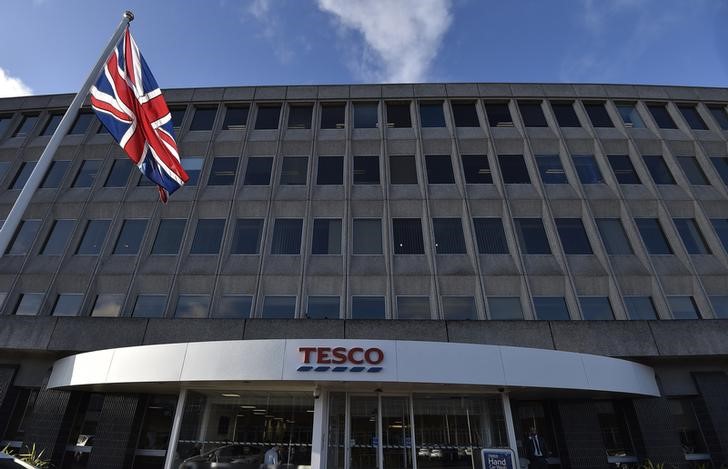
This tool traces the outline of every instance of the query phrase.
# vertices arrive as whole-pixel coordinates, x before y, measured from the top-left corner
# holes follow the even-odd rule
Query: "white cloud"
[[[0,98],[7,97],[23,96],[32,94],[32,90],[18,78],[13,77],[6,73],[4,69],[0,67]]]
[[[283,63],[291,62],[295,52],[290,48],[283,32],[285,28],[282,27],[280,20],[279,15],[272,11],[273,0],[253,0],[245,10],[245,14],[251,16],[258,21],[261,27],[261,34],[270,44],[276,57]]]
[[[343,37],[350,29],[362,34],[365,43],[365,47],[350,47],[349,65],[360,78],[369,81],[402,82],[421,82],[426,80],[430,66],[437,54],[444,36],[452,23],[451,0],[318,0],[318,5],[321,10],[334,15]]]

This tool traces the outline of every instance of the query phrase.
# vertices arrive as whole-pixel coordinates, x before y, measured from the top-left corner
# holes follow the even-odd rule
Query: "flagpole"
[[[120,23],[82,87],[75,96],[36,164],[29,178],[25,184],[0,230],[0,257],[4,255],[10,242],[20,223],[21,219],[35,192],[40,185],[64,136],[68,133],[78,114],[80,108],[87,97],[91,87],[98,78],[110,54],[121,38],[128,24],[135,18],[131,11],[126,11],[123,15]]]

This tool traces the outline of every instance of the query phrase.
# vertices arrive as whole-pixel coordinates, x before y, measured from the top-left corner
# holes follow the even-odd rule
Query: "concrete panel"
[[[559,350],[587,353],[619,357],[634,356],[655,356],[659,354],[658,348],[653,339],[648,322],[644,321],[562,321],[564,322],[554,321],[551,326],[555,348]]]
[[[659,321],[650,321],[650,327],[660,354],[665,356],[694,355],[728,355],[728,320],[720,319],[695,321],[685,320]]]
[[[245,340],[258,339],[278,339],[287,338],[294,339],[317,338],[344,338],[344,320],[295,320],[252,319],[246,321],[244,335]]]
[[[127,318],[116,318],[70,317],[68,318],[57,318],[58,322],[52,334],[48,349],[53,350],[86,351],[137,345],[142,344],[148,320]]]
[[[217,319],[213,320],[201,319],[180,319],[176,320],[160,319],[150,319],[143,338],[143,344],[156,344],[221,340],[231,340],[242,339],[245,325],[245,321],[232,319]]]
[[[448,340],[452,342],[475,343],[497,345],[517,346],[546,349],[555,349],[548,321],[447,321]]]
[[[377,339],[400,340],[434,341],[443,342],[447,341],[447,328],[445,322],[441,321],[390,320],[347,320],[345,327],[345,338],[350,339]]]
[[[56,324],[57,318],[53,317],[32,317],[14,316],[2,316],[0,330],[0,348],[11,349],[43,350],[47,348]]]

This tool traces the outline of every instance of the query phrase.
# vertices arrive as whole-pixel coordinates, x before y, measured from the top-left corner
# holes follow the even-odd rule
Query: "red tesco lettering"
[[[374,347],[370,348],[354,347],[348,349],[344,347],[299,347],[299,352],[302,353],[302,363],[307,364],[313,363],[320,364],[334,364],[339,365],[349,363],[356,365],[368,364],[369,365],[377,365],[383,362],[384,358],[384,352],[379,348]]]

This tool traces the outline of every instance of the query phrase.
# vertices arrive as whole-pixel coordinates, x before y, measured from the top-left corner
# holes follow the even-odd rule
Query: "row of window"
[[[579,127],[583,125],[575,109],[576,102],[572,100],[552,101],[518,100],[516,106],[526,127],[548,127],[543,104],[548,102],[559,127]],[[395,128],[409,128],[413,126],[412,112],[413,106],[411,101],[385,101],[383,111],[386,127]],[[455,127],[481,127],[475,100],[451,101],[449,108]],[[423,100],[416,103],[421,127],[446,127],[444,101]],[[342,129],[346,127],[347,111],[345,102],[321,103],[319,127],[323,129]],[[353,128],[379,128],[379,103],[375,101],[352,103]],[[493,127],[514,126],[509,101],[485,101],[484,110],[488,124]],[[290,103],[288,109],[287,129],[308,129],[312,127],[314,105],[309,103]],[[260,130],[278,130],[282,107],[281,103],[258,104],[254,128]],[[209,131],[214,129],[218,109],[218,105],[195,105],[189,127],[189,131]],[[224,130],[243,130],[247,125],[250,104],[226,104],[224,117],[220,127]],[[605,101],[582,101],[584,111],[593,127],[615,127],[607,109]],[[644,121],[634,102],[615,102],[615,107],[625,126],[636,128],[645,127]],[[646,103],[650,114],[659,128],[678,129],[676,123],[664,102]],[[689,127],[696,130],[709,129],[695,103],[678,103],[677,108]],[[25,113],[12,133],[12,137],[24,137],[31,134],[41,118],[38,113]],[[728,130],[728,115],[725,104],[708,104],[707,108],[721,129]],[[92,112],[84,111],[79,114],[71,129],[70,134],[85,134],[94,120]],[[63,115],[61,111],[51,112],[40,131],[40,135],[51,135],[57,128]],[[172,106],[170,110],[174,128],[182,126],[186,111],[185,107]],[[13,114],[0,114],[0,138],[8,131]]]
[[[438,254],[466,254],[467,250],[462,221],[459,217],[432,218],[434,250]],[[391,223],[393,254],[425,254],[425,247],[421,218],[392,218]],[[304,219],[300,218],[278,218],[274,221],[269,253],[275,255],[301,255]],[[552,254],[551,247],[542,218],[519,217],[512,219],[520,251],[525,254]],[[501,218],[477,217],[472,220],[477,249],[480,254],[509,254],[508,243]],[[264,218],[239,218],[234,221],[229,253],[256,255],[261,253],[264,225]],[[337,218],[315,218],[312,224],[311,255],[342,255],[342,220]],[[382,255],[382,220],[378,218],[353,218],[351,227],[352,254]],[[220,254],[227,220],[202,218],[197,221],[189,254]],[[580,218],[554,218],[555,226],[565,254],[593,254],[592,243]],[[189,220],[165,218],[160,220],[151,250],[151,255],[178,255]],[[596,225],[607,253],[611,255],[629,255],[635,252],[619,218],[595,218]],[[125,219],[117,233],[112,254],[138,255],[148,226],[148,219]],[[635,218],[635,224],[648,253],[655,255],[675,253],[658,218]],[[100,255],[110,228],[111,219],[90,219],[86,223],[84,232],[74,252],[78,255]],[[76,227],[75,219],[56,219],[40,249],[40,255],[62,256]],[[673,222],[688,254],[713,254],[696,221],[691,218],[674,218]],[[42,223],[40,219],[23,220],[5,253],[9,255],[26,255],[30,251]],[[724,247],[728,252],[728,219],[710,219]]]

